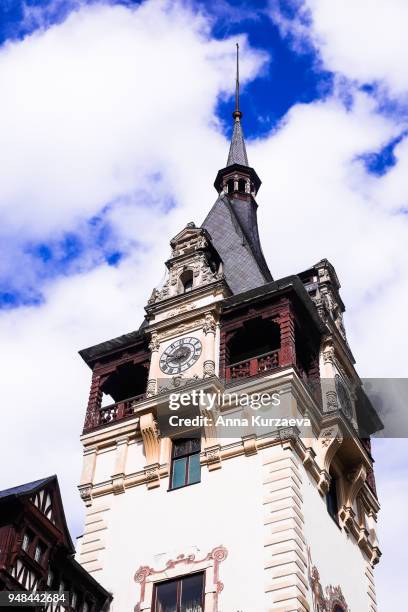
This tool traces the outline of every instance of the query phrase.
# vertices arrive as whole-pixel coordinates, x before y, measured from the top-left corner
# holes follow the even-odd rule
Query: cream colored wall
[[[340,529],[328,513],[325,498],[319,495],[316,486],[304,469],[304,475],[302,483],[304,521],[304,532],[311,557],[312,565],[318,569],[320,576],[320,583],[324,589],[330,585],[335,587],[340,585],[347,604],[352,612],[367,612],[371,611],[367,588],[366,572],[367,562],[353,537],[347,535],[345,531]],[[310,593],[309,600],[311,605]]]
[[[220,595],[219,612],[251,612],[264,610],[263,541],[263,516],[260,454],[249,457],[240,457],[224,463],[222,469],[213,472],[203,469],[201,483],[173,491],[167,491],[169,481],[162,481],[161,487],[149,491],[144,487],[137,487],[127,490],[125,494],[100,498],[94,502],[94,508],[107,504],[111,509],[105,513],[104,548],[100,557],[101,569],[93,572],[93,576],[116,595],[111,609],[115,612],[132,612],[139,599],[140,587],[134,580],[135,571],[146,564],[160,570],[165,556],[172,558],[195,551],[197,559],[206,556],[215,546],[224,545],[228,551],[228,558],[220,565],[219,578],[224,584],[224,590]]]

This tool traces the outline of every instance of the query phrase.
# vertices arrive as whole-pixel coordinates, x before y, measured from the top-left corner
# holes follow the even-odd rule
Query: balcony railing
[[[226,367],[226,381],[229,382],[241,379],[265,374],[279,367],[279,350],[275,350],[249,359],[231,364]]]
[[[125,400],[100,408],[99,413],[99,420],[98,425],[103,425],[118,421],[133,415],[135,407],[146,398],[146,394],[144,393]]]

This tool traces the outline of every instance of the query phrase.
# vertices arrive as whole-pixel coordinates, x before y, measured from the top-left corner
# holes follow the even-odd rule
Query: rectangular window
[[[47,586],[50,587],[53,583],[54,575],[51,569],[49,569],[47,579]]]
[[[28,550],[32,541],[34,536],[32,532],[31,532],[28,528],[23,537],[22,548],[24,551],[28,552]]]
[[[170,489],[176,489],[194,483],[200,482],[201,474],[200,460],[201,442],[201,438],[196,437],[194,438],[178,438],[173,440],[171,475],[171,480]]]
[[[42,544],[37,544],[35,548],[35,551],[34,558],[37,563],[41,563],[41,561],[43,554],[43,547],[40,545]]]
[[[153,612],[204,612],[204,573],[196,573],[173,580],[162,582],[155,585],[153,605]]]

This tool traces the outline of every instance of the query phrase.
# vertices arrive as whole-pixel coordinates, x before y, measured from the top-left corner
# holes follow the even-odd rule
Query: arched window
[[[330,485],[326,497],[327,510],[331,517],[338,523],[338,514],[339,508],[338,499],[337,482],[336,475],[330,471],[331,478]]]
[[[227,190],[228,194],[230,194],[234,192],[234,181],[233,179],[229,179],[227,182]]]
[[[181,286],[182,288],[182,292],[186,293],[192,291],[193,287],[193,272],[190,270],[185,270],[180,277]]]
[[[245,179],[239,179],[238,182],[238,191],[241,193],[245,193],[246,191],[246,183]]]

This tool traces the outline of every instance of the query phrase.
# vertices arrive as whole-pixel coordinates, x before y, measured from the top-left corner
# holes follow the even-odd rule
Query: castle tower
[[[242,129],[237,70],[237,91],[232,140],[226,167],[218,172],[215,182],[218,198],[201,226],[189,223],[172,239],[167,278],[161,289],[154,289],[146,307],[145,320],[138,330],[81,351],[81,355],[93,372],[82,440],[85,455],[79,489],[86,506],[86,521],[79,552],[80,563],[113,594],[112,611],[121,612],[261,612],[265,611],[376,612],[373,568],[380,556],[376,535],[377,501],[369,437],[380,425],[359,380],[343,324],[344,306],[339,294],[340,285],[333,266],[325,259],[301,273],[273,281],[258,236],[256,196],[262,181],[249,165]],[[254,405],[263,398],[271,400],[269,405]]]

